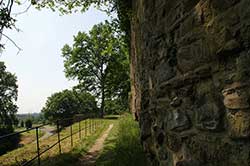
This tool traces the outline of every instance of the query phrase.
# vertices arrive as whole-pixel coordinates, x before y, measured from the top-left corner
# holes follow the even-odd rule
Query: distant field
[[[27,143],[22,147],[12,151],[4,155],[0,156],[0,160],[1,166],[4,166],[17,165],[17,163],[22,163],[32,158],[37,155],[36,148],[36,142],[34,139],[35,131],[30,131],[30,132],[23,135],[24,138],[30,137],[28,138],[32,139],[28,141],[27,140],[28,144]],[[45,150],[46,149],[58,141],[57,133],[45,139],[39,141],[41,151]],[[47,152],[42,155],[42,160],[47,161],[51,158],[58,156],[58,145],[56,145],[56,146]],[[70,138],[68,138],[61,143],[62,151],[64,153],[71,151],[71,143]],[[70,128],[68,127],[64,129],[60,132],[61,139],[62,138],[69,135],[70,135]],[[97,131],[101,131],[105,129],[109,123],[108,121],[102,120],[95,120],[102,123],[101,127]],[[79,144],[79,134],[75,134],[73,137],[74,143],[74,147]],[[88,129],[88,135],[87,137],[84,135],[85,131],[83,129],[82,134],[83,141],[88,137],[93,137],[97,132],[90,134]],[[77,123],[72,126],[73,133],[78,131],[79,124]],[[81,123],[82,128],[83,128],[85,123],[83,120]],[[40,138],[43,134],[44,133],[40,133]]]

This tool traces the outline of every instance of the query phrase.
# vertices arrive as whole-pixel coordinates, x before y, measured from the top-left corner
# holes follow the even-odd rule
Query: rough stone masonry
[[[139,118],[141,130],[141,139],[152,165],[173,166],[250,166],[250,160],[250,0],[133,0],[133,12],[131,39],[131,67],[132,89],[132,109]]]

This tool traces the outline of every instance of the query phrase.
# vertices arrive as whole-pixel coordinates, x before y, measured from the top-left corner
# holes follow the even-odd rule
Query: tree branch
[[[12,14],[15,16],[17,16],[23,14],[27,12],[28,12],[28,11],[32,5],[31,3],[25,10],[17,13]]]
[[[11,38],[6,35],[2,33],[3,36],[5,37],[10,41],[11,41],[12,44],[18,49],[18,53],[17,53],[18,55],[21,50],[22,52],[22,48],[17,45]]]

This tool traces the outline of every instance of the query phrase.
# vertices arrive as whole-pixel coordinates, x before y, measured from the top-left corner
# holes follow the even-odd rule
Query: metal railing
[[[70,138],[71,146],[72,149],[74,143],[73,138],[74,135],[79,134],[79,138],[81,141],[82,137],[82,131],[84,131],[86,137],[87,136],[89,132],[90,134],[94,132],[94,131],[102,125],[100,125],[101,121],[91,118],[85,116],[81,117],[82,116],[77,116],[77,117],[58,120],[55,122],[56,126],[57,142],[51,145],[43,151],[40,147],[40,141],[42,141],[39,137],[39,130],[43,127],[50,124],[45,124],[30,128],[30,129],[25,130],[18,132],[13,133],[2,136],[0,136],[0,141],[7,140],[11,137],[16,136],[22,133],[28,132],[32,130],[35,130],[36,145],[36,156],[35,156],[29,160],[24,162],[25,163],[20,163],[16,161],[19,166],[22,166],[33,165],[35,160],[37,160],[37,165],[40,166],[41,164],[41,155],[42,155],[57,145],[58,145],[58,153],[62,155],[62,149],[61,142],[69,138]],[[60,133],[64,127],[64,123],[62,123],[66,121],[71,124],[66,126],[69,127],[70,131],[69,135],[66,136],[62,138],[61,137]],[[78,122],[78,130],[75,132],[73,132],[73,125],[77,125]],[[83,122],[83,127],[82,125]]]

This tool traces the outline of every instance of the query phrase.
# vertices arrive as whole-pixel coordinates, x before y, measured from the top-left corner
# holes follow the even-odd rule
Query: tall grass
[[[128,114],[126,114],[120,118],[120,119],[117,126],[116,124],[115,127],[108,138],[105,142],[105,146],[103,152],[99,158],[96,164],[98,166],[147,166],[147,160],[143,151],[139,138],[139,128],[138,123],[133,120],[132,115]]]

